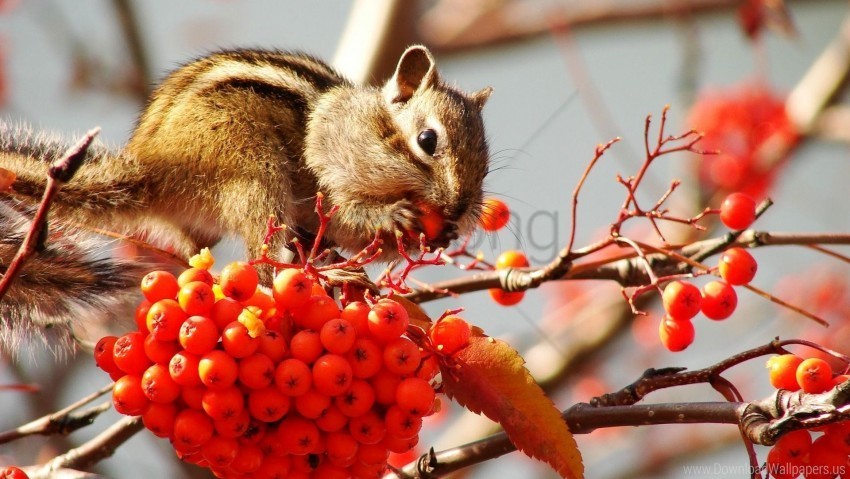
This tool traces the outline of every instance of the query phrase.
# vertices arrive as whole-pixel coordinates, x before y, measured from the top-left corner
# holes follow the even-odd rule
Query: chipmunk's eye
[[[425,129],[420,132],[417,138],[417,142],[420,147],[424,152],[430,156],[433,156],[436,150],[437,146],[437,134],[435,130],[431,129]]]

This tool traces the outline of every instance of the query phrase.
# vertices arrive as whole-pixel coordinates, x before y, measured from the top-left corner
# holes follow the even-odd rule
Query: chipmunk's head
[[[394,74],[381,89],[343,89],[328,95],[314,111],[307,143],[307,164],[316,173],[319,186],[340,209],[341,216],[331,234],[338,244],[348,247],[370,241],[377,228],[391,238],[394,230],[400,230],[412,239],[425,232],[430,247],[446,246],[452,240],[471,231],[480,212],[483,196],[483,182],[489,168],[489,155],[481,112],[492,89],[488,88],[469,94],[443,83],[438,74],[432,54],[424,46],[412,46],[402,54]],[[411,248],[418,247],[418,240],[409,241]],[[323,130],[320,139],[314,129]],[[385,245],[385,251],[393,249],[392,245]]]

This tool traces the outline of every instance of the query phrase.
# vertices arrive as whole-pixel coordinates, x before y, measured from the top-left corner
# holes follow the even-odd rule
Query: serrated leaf
[[[583,477],[583,466],[580,451],[560,412],[535,381],[524,365],[524,361],[518,352],[504,342],[478,334],[474,331],[469,345],[456,353],[452,358],[456,365],[443,370],[443,392],[474,413],[483,414],[501,425],[514,445],[526,455],[546,462],[564,478],[578,479]]]

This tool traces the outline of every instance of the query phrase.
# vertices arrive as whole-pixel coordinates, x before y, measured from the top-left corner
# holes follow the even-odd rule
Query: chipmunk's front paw
[[[412,201],[404,199],[397,202],[393,205],[389,219],[389,224],[385,225],[384,230],[390,232],[397,230],[409,235],[413,234],[418,236],[418,232],[422,230],[422,226],[419,217],[421,213],[418,207]]]

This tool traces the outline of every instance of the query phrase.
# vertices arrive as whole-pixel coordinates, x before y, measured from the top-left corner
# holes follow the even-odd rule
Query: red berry
[[[146,355],[144,346],[145,336],[139,332],[131,332],[120,337],[113,343],[113,360],[116,366],[122,371],[128,374],[135,374],[140,376],[152,363],[150,359]]]
[[[325,349],[329,352],[336,354],[345,354],[353,345],[356,339],[354,327],[346,320],[341,318],[334,318],[323,325],[320,331],[320,339]]]
[[[242,413],[245,408],[245,402],[242,390],[234,386],[221,389],[206,389],[203,394],[202,399],[202,409],[215,421],[237,418]]]
[[[366,379],[373,376],[381,370],[383,365],[383,355],[381,349],[376,342],[369,338],[357,338],[354,343],[351,349],[346,353],[345,357],[351,365],[354,378]]]
[[[428,382],[418,377],[411,377],[402,380],[396,388],[396,402],[401,410],[414,415],[423,416],[427,414],[433,406],[435,398],[435,394],[434,390]]]
[[[482,213],[479,219],[480,226],[486,231],[491,232],[496,231],[504,227],[510,221],[510,211],[507,205],[501,200],[494,198],[487,198],[482,205]]]
[[[665,316],[662,320],[659,326],[659,336],[662,343],[667,349],[673,352],[678,352],[683,350],[693,343],[695,336],[695,330],[693,324],[688,320],[678,321]]]
[[[117,366],[114,360],[114,345],[118,338],[114,336],[105,336],[97,342],[94,351],[94,356],[95,362],[98,367],[111,375],[122,375],[123,371]]]
[[[429,332],[429,336],[433,345],[440,351],[450,355],[464,347],[468,344],[471,334],[471,329],[468,323],[458,316],[446,316],[435,323],[431,328]]]
[[[382,343],[386,343],[400,337],[407,329],[409,321],[408,313],[402,305],[390,299],[385,298],[378,301],[372,308],[368,315],[368,328],[375,340]]]
[[[384,367],[389,371],[400,376],[405,376],[413,373],[419,366],[421,362],[421,355],[418,346],[409,339],[405,337],[399,337],[385,345],[383,356]]]
[[[702,297],[701,310],[706,317],[713,320],[721,320],[729,317],[734,311],[737,305],[737,295],[733,287],[724,281],[712,281],[703,286]]]
[[[193,409],[184,409],[178,413],[174,421],[173,438],[172,438],[174,446],[186,450],[196,449],[202,445],[212,437],[214,433],[214,427],[212,419],[204,412]]]
[[[141,290],[147,300],[154,303],[162,299],[174,299],[179,291],[180,287],[174,275],[167,271],[157,270],[149,273],[143,277],[141,284]]]
[[[142,415],[142,421],[145,427],[158,437],[169,438],[173,431],[174,422],[178,412],[178,409],[175,403],[151,403]]]
[[[488,291],[492,299],[497,303],[503,306],[510,306],[518,304],[524,298],[525,292],[523,291],[509,292],[496,288],[490,288]]]
[[[274,381],[277,388],[287,396],[298,396],[303,394],[310,389],[312,382],[312,373],[308,365],[299,359],[289,358],[280,363],[276,368]]]
[[[24,471],[19,468],[12,466],[8,466],[0,469],[0,479],[29,479],[29,477]]]
[[[694,317],[700,310],[702,299],[699,289],[692,284],[687,282],[676,280],[667,284],[663,291],[662,298],[664,308],[670,318],[679,321],[688,320]]]
[[[313,382],[313,386],[320,392],[328,396],[334,396],[344,393],[350,386],[353,378],[351,365],[344,357],[333,354],[326,354],[316,360],[312,368]]]
[[[752,224],[755,219],[755,214],[756,204],[754,199],[746,194],[738,192],[729,194],[724,200],[720,209],[720,219],[726,226],[733,230],[742,230],[747,228]]]
[[[438,237],[445,225],[445,218],[438,208],[424,202],[418,202],[416,205],[422,214],[418,218],[422,227],[422,232],[428,240],[432,240]]]
[[[757,271],[757,264],[755,260],[745,249],[738,247],[727,249],[721,256],[718,269],[720,276],[732,285],[741,285],[748,284],[754,277]]]
[[[143,374],[141,380],[141,386],[146,396],[151,402],[158,403],[169,403],[180,397],[181,388],[170,376],[168,366],[161,364],[154,364],[147,369]]]
[[[141,377],[136,375],[125,375],[117,380],[113,387],[113,403],[115,410],[122,414],[136,416],[142,414],[150,403],[144,392],[142,386]]]
[[[272,291],[275,301],[280,308],[290,310],[301,307],[305,304],[312,294],[312,289],[314,282],[301,270],[293,268],[288,268],[279,272],[274,279]]]

